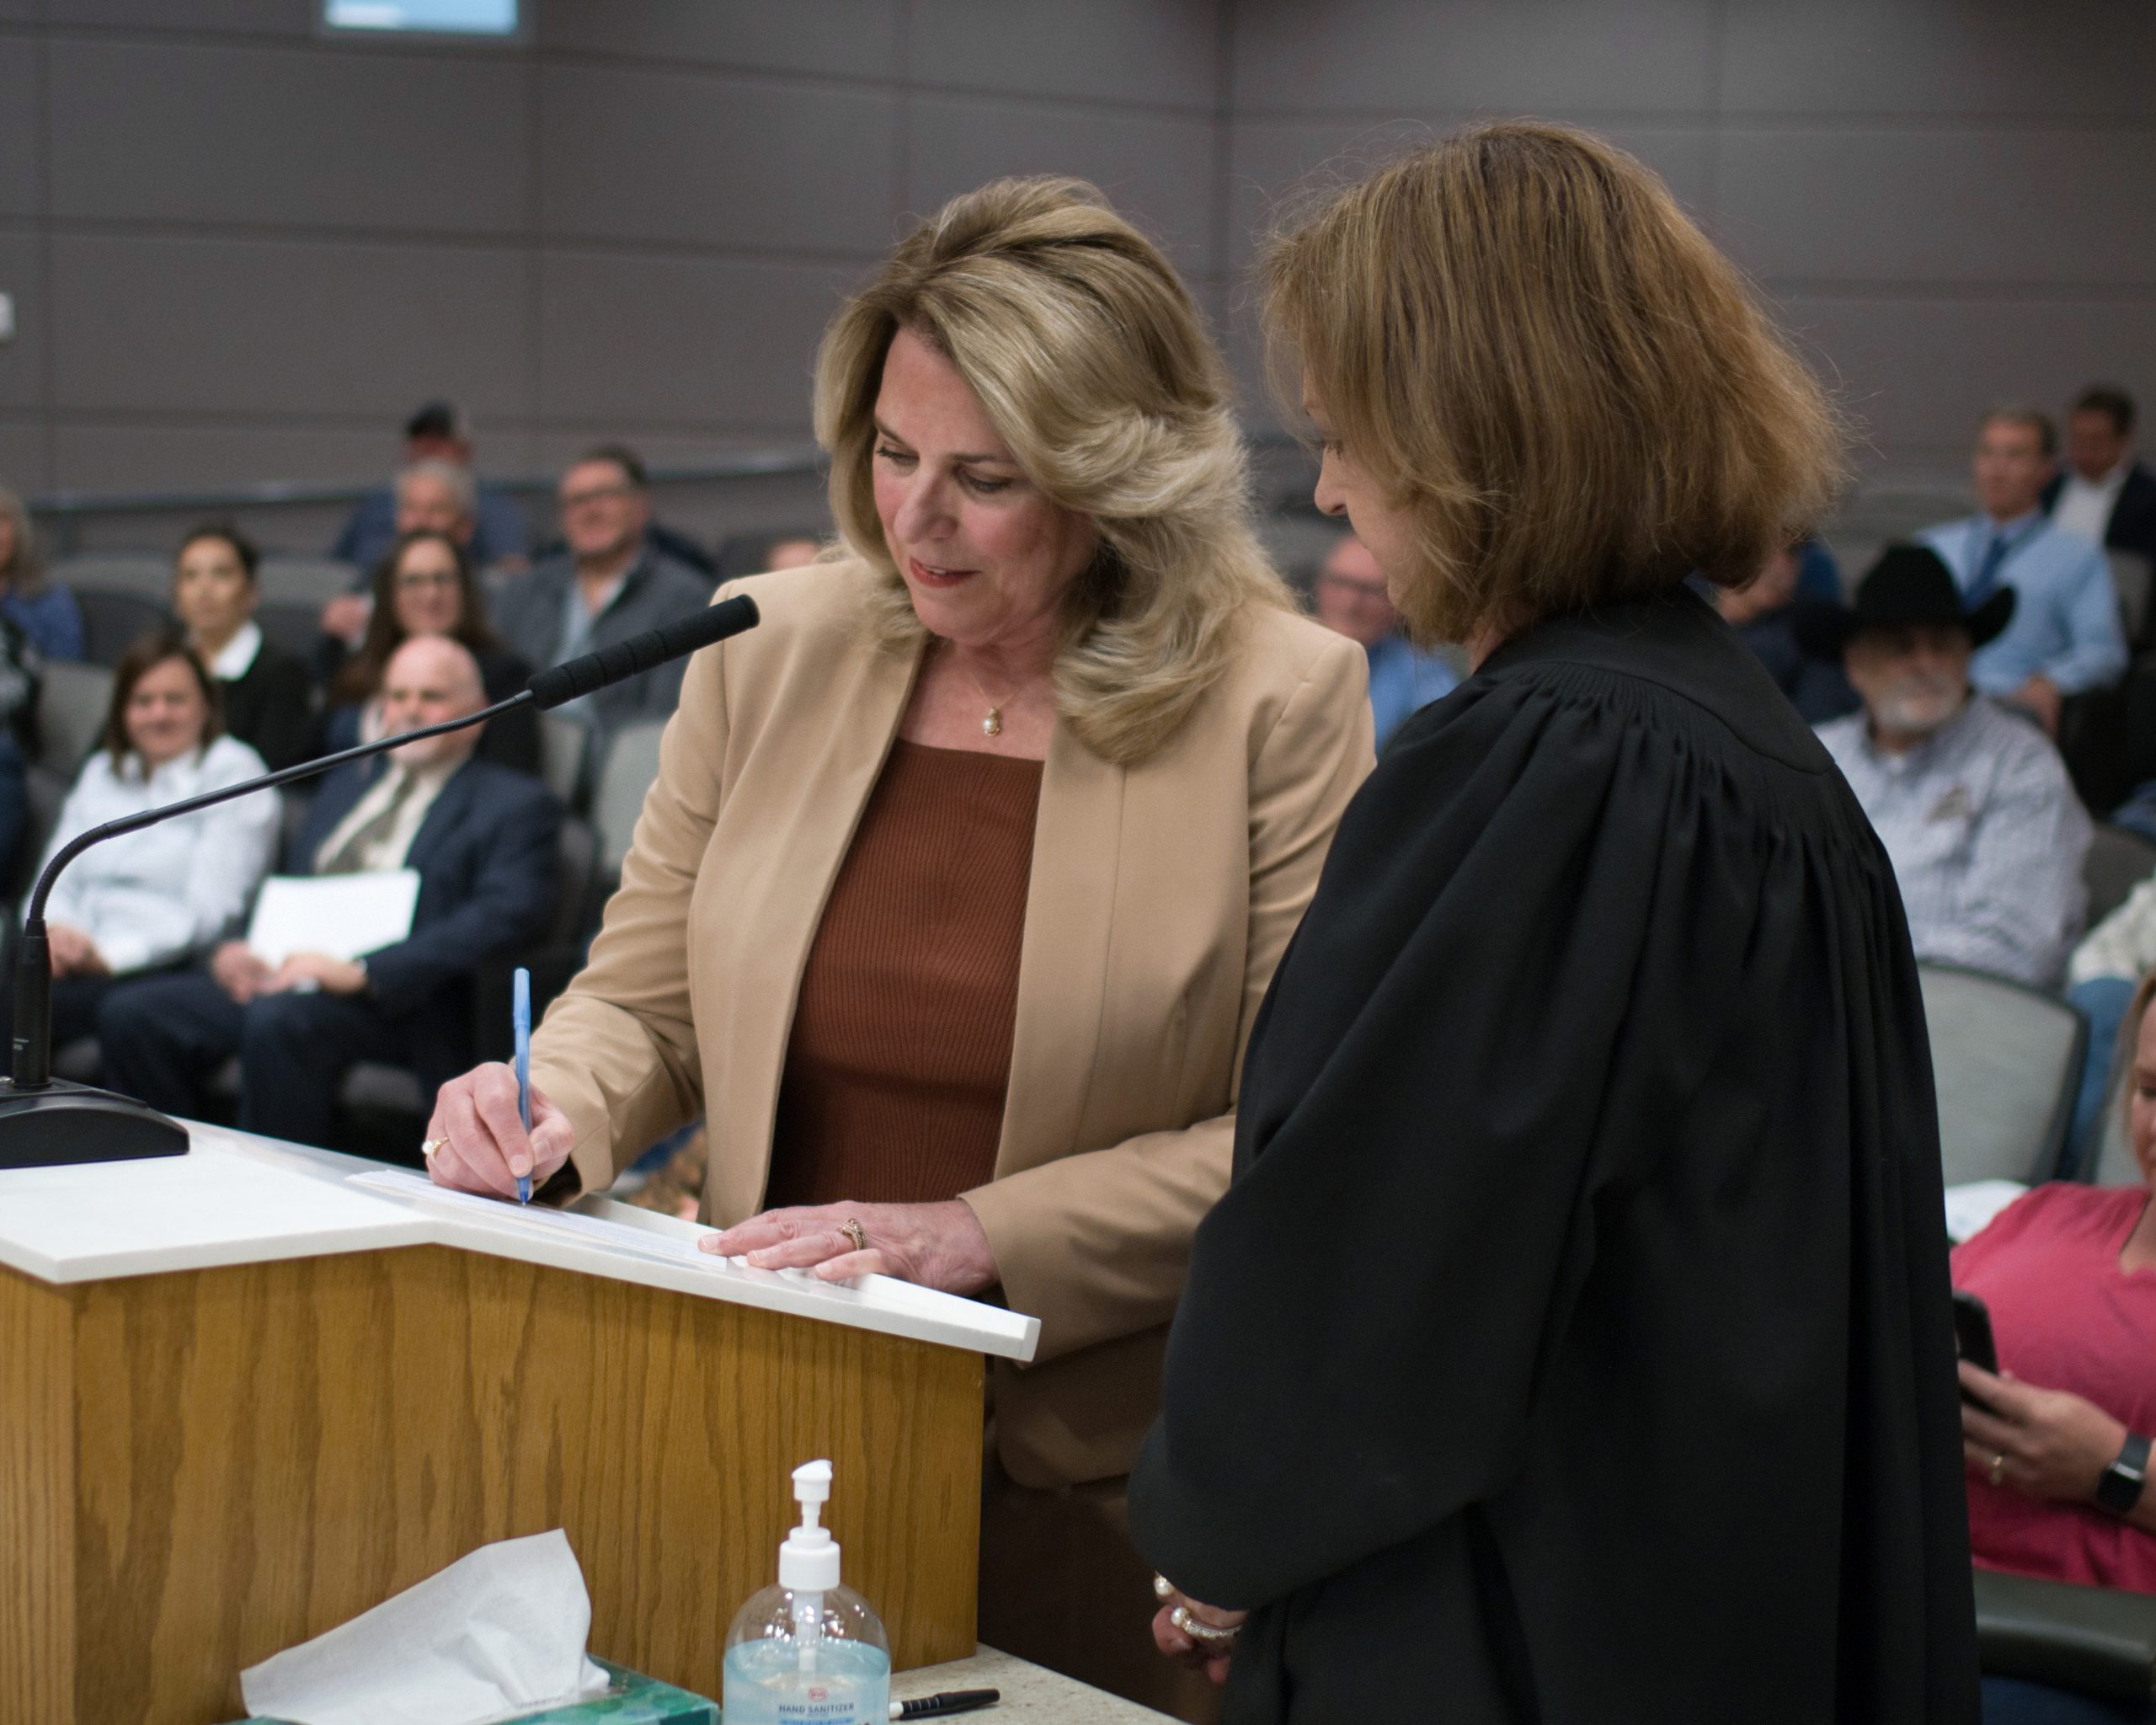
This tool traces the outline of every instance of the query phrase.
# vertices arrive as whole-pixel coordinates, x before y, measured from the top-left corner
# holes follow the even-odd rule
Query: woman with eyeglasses
[[[374,735],[373,713],[386,666],[398,649],[413,637],[435,635],[455,639],[472,652],[480,668],[487,699],[493,703],[522,690],[531,671],[525,660],[502,647],[488,621],[474,570],[464,549],[446,534],[423,528],[402,534],[374,572],[371,620],[359,647],[330,676],[323,739],[325,752],[351,747]],[[497,764],[536,775],[541,766],[536,716],[526,708],[505,715],[488,724],[477,753]]]

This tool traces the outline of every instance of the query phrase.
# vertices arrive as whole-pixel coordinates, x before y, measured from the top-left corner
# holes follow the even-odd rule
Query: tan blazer
[[[965,1194],[993,1246],[1007,1304],[1042,1321],[1038,1363],[996,1378],[997,1440],[1007,1470],[1029,1485],[1124,1473],[1155,1407],[1161,1345],[1185,1277],[1191,1234],[1228,1183],[1235,1084],[1251,1021],[1288,939],[1310,900],[1340,814],[1374,761],[1364,654],[1355,644],[1283,611],[1251,617],[1234,665],[1167,746],[1133,770],[1107,764],[1057,728],[1043,771],[1023,934],[1010,1081],[993,1183]],[[729,1225],[760,1209],[797,990],[829,893],[907,705],[921,654],[874,645],[856,622],[867,567],[842,562],[730,583],[758,602],[761,627],[694,658],[614,896],[585,969],[548,1012],[533,1044],[533,1078],[576,1126],[574,1160],[587,1190],[610,1184],[620,1160],[702,1112],[711,1135],[703,1219]]]

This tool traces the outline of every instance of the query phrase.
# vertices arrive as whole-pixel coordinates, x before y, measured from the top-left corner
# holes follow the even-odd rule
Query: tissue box
[[[721,1711],[718,1703],[592,1655],[612,1680],[606,1693],[578,1703],[517,1716],[515,1725],[721,1725]],[[251,1719],[238,1725],[284,1725],[280,1721]]]

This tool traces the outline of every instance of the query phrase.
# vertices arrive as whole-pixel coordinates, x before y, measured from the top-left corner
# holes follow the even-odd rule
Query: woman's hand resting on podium
[[[698,1242],[700,1249],[723,1256],[744,1255],[758,1268],[808,1268],[818,1278],[833,1282],[876,1273],[961,1295],[975,1295],[998,1281],[998,1269],[988,1237],[970,1205],[957,1201],[896,1204],[849,1203],[769,1210]]]
[[[520,1124],[515,1071],[506,1063],[485,1063],[441,1086],[426,1130],[429,1140],[440,1143],[429,1160],[429,1172],[435,1183],[453,1189],[514,1199],[519,1176],[528,1175],[536,1188],[565,1163],[575,1140],[571,1122],[534,1083],[531,1092],[532,1125],[528,1139]]]

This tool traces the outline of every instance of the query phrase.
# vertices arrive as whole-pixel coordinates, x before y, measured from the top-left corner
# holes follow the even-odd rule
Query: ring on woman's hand
[[[445,1135],[426,1139],[420,1147],[423,1158],[430,1162],[438,1151],[450,1142],[449,1138]]]
[[[867,1236],[862,1224],[856,1219],[849,1218],[841,1225],[839,1231],[851,1242],[854,1252],[865,1252],[867,1248]]]
[[[1200,1646],[1210,1649],[1217,1650],[1232,1645],[1238,1633],[1238,1627],[1220,1627],[1205,1624],[1196,1618],[1187,1605],[1178,1605],[1169,1614],[1171,1625]]]
[[[2004,1472],[2007,1459],[2004,1451],[1994,1454],[1988,1471],[1988,1482],[1994,1487],[2002,1487],[2004,1481]]]

